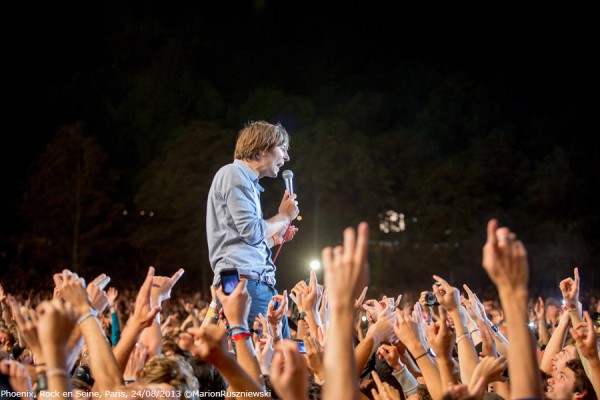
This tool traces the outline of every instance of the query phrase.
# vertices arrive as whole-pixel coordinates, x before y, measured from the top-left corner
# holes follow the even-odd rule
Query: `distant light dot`
[[[317,270],[321,267],[321,263],[317,260],[313,260],[310,262],[310,266],[311,270]]]
[[[298,221],[301,221],[302,220],[302,216],[299,215],[297,218]]]
[[[122,214],[125,216],[128,215],[128,211],[127,210],[123,210]]]
[[[140,212],[140,216],[144,216],[146,212],[143,210],[141,211]]]
[[[154,212],[150,212],[148,213],[149,217],[153,217],[154,216]]]

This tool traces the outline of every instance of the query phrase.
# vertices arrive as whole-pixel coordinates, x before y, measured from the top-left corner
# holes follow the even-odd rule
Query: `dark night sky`
[[[502,2],[438,2],[421,1],[399,2],[371,1],[257,1],[103,1],[53,2],[13,5],[12,21],[4,27],[5,91],[5,119],[9,122],[4,134],[4,154],[0,167],[4,189],[0,207],[3,235],[20,229],[15,213],[17,195],[24,189],[27,169],[53,136],[59,123],[76,119],[95,119],[94,99],[82,100],[90,90],[105,85],[108,92],[112,82],[90,81],[90,71],[112,71],[121,63],[142,63],[145,48],[131,48],[130,58],[114,60],[115,49],[127,48],[125,31],[147,28],[148,24],[157,23],[181,36],[182,47],[192,43],[206,51],[194,60],[198,75],[207,77],[224,93],[236,93],[267,85],[302,95],[311,95],[316,87],[326,87],[333,82],[348,93],[366,89],[380,90],[393,85],[395,76],[406,71],[405,67],[423,65],[449,74],[459,72],[502,91],[501,95],[514,105],[551,115],[574,108],[582,118],[591,115],[590,93],[595,93],[598,67],[594,59],[597,52],[597,22],[592,20],[593,12],[580,5],[521,4]],[[586,135],[597,135],[597,128],[586,121],[575,132],[565,132],[563,140],[583,141]],[[149,50],[160,39],[149,36],[147,45]]]

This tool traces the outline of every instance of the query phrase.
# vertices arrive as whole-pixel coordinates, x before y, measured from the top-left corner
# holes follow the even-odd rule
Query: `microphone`
[[[292,182],[293,176],[293,172],[290,170],[286,170],[282,172],[282,177],[285,181],[285,185],[289,195],[293,194],[293,180]]]

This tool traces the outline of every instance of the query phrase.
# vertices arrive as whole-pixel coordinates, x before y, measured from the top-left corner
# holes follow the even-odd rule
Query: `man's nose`
[[[285,150],[284,155],[283,157],[286,162],[289,162],[290,161],[290,157],[287,151],[286,152]]]

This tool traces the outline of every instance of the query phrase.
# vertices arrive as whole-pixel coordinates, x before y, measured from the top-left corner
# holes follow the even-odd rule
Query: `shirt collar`
[[[234,164],[239,166],[248,179],[251,181],[260,192],[264,192],[264,188],[259,184],[259,179],[256,175],[256,173],[243,161],[238,159],[234,159]]]

